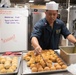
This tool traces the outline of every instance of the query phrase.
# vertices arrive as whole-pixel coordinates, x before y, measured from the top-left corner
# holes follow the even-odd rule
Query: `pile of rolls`
[[[18,61],[18,57],[14,56],[13,57],[7,56],[0,56],[0,73],[10,73],[14,72],[17,68]]]
[[[43,50],[41,53],[47,64],[47,66],[44,61],[40,55],[35,56],[34,51],[28,51],[23,57],[23,58],[25,61],[26,63],[27,61],[27,66],[30,67],[30,68],[32,72],[38,72],[47,71],[51,71],[55,70],[53,71],[57,70],[66,69],[67,67],[67,66],[63,61],[54,51],[50,49],[51,50]]]

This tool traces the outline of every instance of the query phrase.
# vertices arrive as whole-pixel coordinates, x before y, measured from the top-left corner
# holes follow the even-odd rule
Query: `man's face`
[[[47,21],[51,24],[52,23],[55,21],[58,15],[58,11],[56,10],[48,10],[45,12]]]

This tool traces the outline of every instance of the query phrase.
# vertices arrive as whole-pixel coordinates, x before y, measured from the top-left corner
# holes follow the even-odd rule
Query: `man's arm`
[[[67,38],[70,42],[75,43],[76,41],[75,37],[71,34],[70,33],[67,37]]]
[[[36,54],[36,55],[40,53],[42,50],[42,49],[39,44],[38,39],[36,37],[32,37],[31,41],[33,48],[34,46],[34,50]]]

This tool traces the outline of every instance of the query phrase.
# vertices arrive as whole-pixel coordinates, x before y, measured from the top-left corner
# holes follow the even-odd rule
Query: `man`
[[[42,50],[43,49],[54,49],[52,50],[57,49],[58,49],[60,38],[61,34],[66,38],[73,43],[75,43],[76,41],[76,39],[74,37],[69,31],[65,25],[61,20],[57,19],[58,13],[58,4],[56,2],[52,1],[48,3],[46,3],[46,8],[45,15],[46,13],[46,18],[42,19],[38,22],[36,23],[31,34],[31,42],[33,47],[34,47],[36,55],[37,54],[39,54]]]

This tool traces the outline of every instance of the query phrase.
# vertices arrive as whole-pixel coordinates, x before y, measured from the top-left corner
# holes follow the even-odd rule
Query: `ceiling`
[[[12,4],[13,3],[28,3],[30,1],[28,0],[10,0]],[[34,0],[34,4],[45,4],[46,3],[45,0]],[[48,0],[50,1],[54,1],[60,3],[67,3],[65,2],[69,0]],[[70,0],[71,4],[76,4],[76,0]],[[0,1],[1,1],[2,0],[0,0]]]

